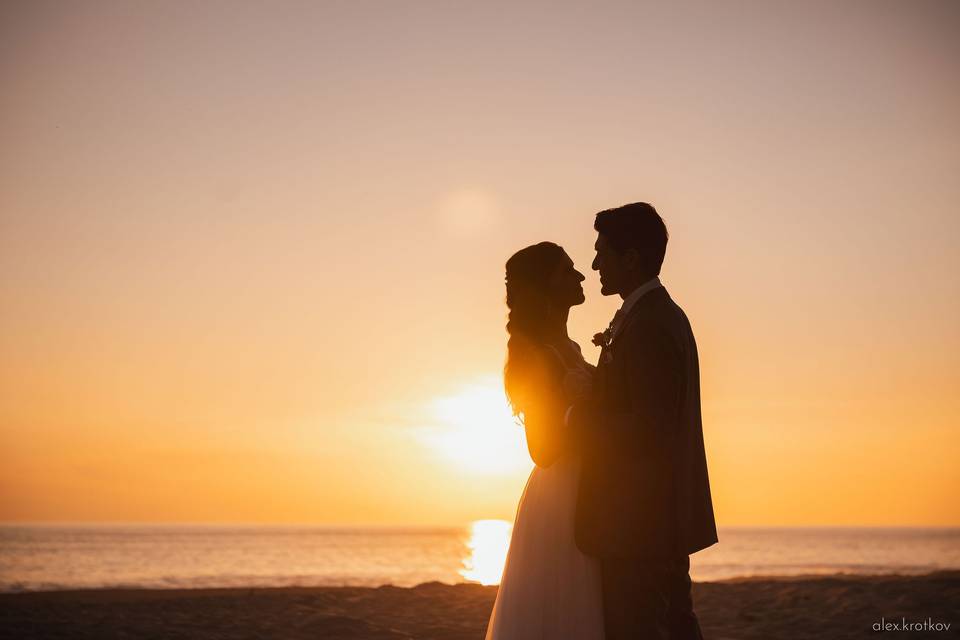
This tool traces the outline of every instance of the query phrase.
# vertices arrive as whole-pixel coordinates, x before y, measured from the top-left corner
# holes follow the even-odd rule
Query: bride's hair
[[[506,302],[509,312],[506,328],[508,335],[506,362],[504,368],[504,387],[514,415],[519,416],[536,390],[529,387],[531,367],[538,352],[545,342],[544,332],[549,312],[548,281],[566,256],[565,250],[553,242],[542,242],[517,251],[506,263]]]

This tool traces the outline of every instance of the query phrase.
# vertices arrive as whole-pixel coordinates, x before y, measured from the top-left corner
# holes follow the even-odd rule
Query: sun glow
[[[512,524],[503,520],[479,520],[471,524],[470,537],[467,543],[471,555],[463,560],[464,568],[459,572],[465,579],[487,585],[499,584],[501,579],[509,546]]]
[[[474,383],[466,385],[454,394],[436,399],[430,404],[431,426],[422,430],[422,438],[426,445],[448,462],[456,465],[458,469],[474,473],[506,474],[531,468],[532,463],[527,452],[523,428],[516,423],[505,397],[500,379],[496,376],[489,376]]]

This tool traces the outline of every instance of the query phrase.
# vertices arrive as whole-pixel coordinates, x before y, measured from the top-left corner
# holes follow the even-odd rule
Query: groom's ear
[[[634,271],[642,267],[642,257],[636,248],[631,247],[624,250],[620,255],[621,262],[627,271]]]
[[[622,265],[627,272],[647,277],[652,277],[659,274],[659,270],[658,265],[654,265],[651,257],[647,254],[636,248],[629,248],[621,254]]]

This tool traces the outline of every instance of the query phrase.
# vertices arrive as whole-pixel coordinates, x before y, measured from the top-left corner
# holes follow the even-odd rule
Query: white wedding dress
[[[568,453],[548,467],[535,467],[531,473],[519,502],[504,570],[486,633],[486,640],[603,640],[604,630],[599,562],[595,559],[582,553],[576,546],[574,538],[574,522],[579,472],[579,457]],[[568,367],[568,375],[583,375],[588,369],[584,362],[576,371]]]

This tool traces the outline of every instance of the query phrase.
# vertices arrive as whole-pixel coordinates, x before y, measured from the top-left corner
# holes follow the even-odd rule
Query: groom
[[[583,553],[600,558],[606,639],[702,639],[692,604],[688,555],[718,542],[708,479],[701,420],[697,347],[687,318],[658,280],[669,234],[654,207],[646,203],[634,203],[597,213],[594,228],[598,232],[592,269],[599,271],[603,295],[619,295],[624,302],[605,332],[594,339],[602,348],[592,394],[569,408],[566,419],[579,445],[582,463],[575,524],[576,543]]]

